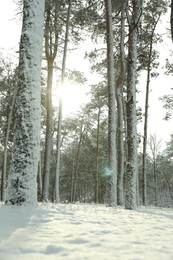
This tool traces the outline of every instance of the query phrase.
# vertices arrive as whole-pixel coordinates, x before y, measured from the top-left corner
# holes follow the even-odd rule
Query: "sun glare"
[[[53,102],[53,106],[57,107],[59,102],[59,96],[61,95],[63,106],[63,115],[65,115],[65,116],[75,112],[80,109],[80,106],[88,101],[87,90],[87,86],[84,85],[74,84],[70,82],[65,82],[61,89],[61,90],[55,87],[54,86],[53,93],[53,99],[52,97]]]

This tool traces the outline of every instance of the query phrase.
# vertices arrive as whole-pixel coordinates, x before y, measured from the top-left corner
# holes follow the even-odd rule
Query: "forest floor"
[[[105,205],[71,204],[61,204],[57,205],[51,204],[40,204],[37,208],[0,206],[0,260],[37,260],[52,259],[97,260],[121,259],[126,260],[130,259],[137,260],[143,259],[148,260],[158,259],[161,260],[173,259],[173,209],[169,209],[152,207],[141,207],[134,211],[125,210],[121,208],[106,207]]]

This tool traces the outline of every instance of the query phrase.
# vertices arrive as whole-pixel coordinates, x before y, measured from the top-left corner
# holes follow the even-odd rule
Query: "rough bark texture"
[[[127,101],[126,105],[127,117],[127,160],[125,180],[125,209],[134,209],[136,206],[136,197],[137,171],[137,134],[136,101],[136,75],[137,55],[138,23],[139,23],[142,10],[141,3],[143,2],[140,0],[133,0],[132,2],[133,6],[132,15],[129,20],[129,33],[128,52],[127,75]]]
[[[8,143],[10,132],[10,128],[12,119],[13,111],[15,103],[17,92],[17,87],[16,87],[13,94],[10,110],[8,117],[6,133],[5,134],[5,141],[4,148],[3,165],[2,177],[1,184],[1,200],[4,201],[5,199],[6,180],[7,176],[7,166],[8,150]]]
[[[41,67],[42,46],[43,40],[44,9],[45,2],[37,0],[24,0],[22,33],[20,42],[18,88],[15,108],[15,115],[16,125],[14,135],[13,155],[9,177],[6,198],[6,202],[10,204],[37,204],[37,185],[36,181],[38,168],[38,162],[40,154],[40,89]]]
[[[108,123],[108,144],[109,152],[110,170],[112,174],[112,202],[115,206],[117,203],[117,178],[116,147],[116,116],[115,95],[115,82],[114,80],[115,76],[114,61],[113,44],[113,40],[112,19],[112,5],[111,0],[105,0],[106,18],[106,23],[107,45],[107,66],[108,88],[108,104],[109,108]]]

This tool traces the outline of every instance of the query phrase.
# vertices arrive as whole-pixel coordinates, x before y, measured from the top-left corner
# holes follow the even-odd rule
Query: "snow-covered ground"
[[[102,205],[60,204],[61,205],[48,204],[42,205],[37,208],[1,206],[0,209],[0,260],[12,260],[67,259],[82,260],[84,259],[95,260],[123,259],[121,260],[131,259],[135,260],[139,259],[152,260],[154,259],[161,260],[173,259],[173,210],[160,208],[148,207],[146,208],[142,207],[135,211],[128,211],[121,208],[113,208]]]

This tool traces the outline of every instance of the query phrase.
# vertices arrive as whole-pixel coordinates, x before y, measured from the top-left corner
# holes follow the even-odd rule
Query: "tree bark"
[[[142,199],[143,205],[146,205],[147,201],[147,196],[146,177],[146,158],[147,142],[148,134],[147,136],[148,126],[148,117],[149,99],[150,84],[151,72],[152,58],[153,48],[153,39],[156,26],[160,18],[160,14],[154,25],[151,36],[150,37],[150,44],[148,57],[147,72],[147,81],[146,86],[145,103],[144,122],[144,128],[143,145],[142,166],[143,184],[143,190]]]
[[[114,60],[113,43],[113,39],[112,18],[112,5],[111,0],[105,0],[106,18],[106,34],[107,40],[107,68],[108,90],[108,105],[109,109],[108,120],[108,142],[109,156],[110,170],[112,177],[112,203],[115,207],[117,203],[117,165],[116,144],[116,116],[115,95],[115,80],[114,82],[115,77]]]
[[[38,163],[38,174],[37,178],[38,182],[37,180],[38,184],[38,201],[41,201],[42,197],[42,178],[41,163],[41,153],[40,155],[40,159]]]
[[[75,163],[74,170],[73,182],[72,187],[73,187],[72,192],[72,202],[74,202],[76,198],[77,183],[78,179],[79,169],[79,161],[80,151],[83,135],[83,134],[85,130],[85,128],[83,126],[83,121],[81,124],[80,134],[78,143],[77,147],[77,151]]]
[[[10,129],[12,117],[15,103],[17,92],[17,87],[15,87],[12,99],[10,110],[8,117],[7,126],[5,137],[4,151],[3,164],[2,178],[1,183],[1,200],[4,201],[5,199],[6,180],[7,178],[7,166],[8,150],[8,142],[10,133]]]
[[[98,108],[97,124],[97,134],[96,149],[96,166],[95,181],[95,203],[98,203],[99,201],[99,142],[100,126],[100,119],[101,111],[101,107]]]
[[[57,53],[58,35],[58,31],[56,27],[57,25],[57,1],[55,4],[55,13],[53,17],[52,19],[51,11],[51,6],[48,6],[46,12],[45,38],[45,52],[47,63],[47,68],[48,72],[47,77],[47,99],[46,108],[47,112],[46,123],[46,128],[45,147],[44,163],[43,174],[43,180],[42,199],[43,201],[48,202],[49,198],[49,190],[50,168],[51,155],[52,145],[52,90],[53,72],[54,68],[53,66]],[[53,26],[52,24],[52,20],[53,18]]]
[[[157,202],[157,174],[156,167],[157,167],[156,163],[156,159],[155,157],[153,164],[153,170],[154,184],[154,204],[156,207],[158,203]]]
[[[56,164],[55,189],[55,200],[58,204],[60,201],[59,187],[60,169],[60,157],[61,151],[60,153],[61,139],[61,132],[62,116],[62,112],[63,108],[62,99],[61,95],[59,95],[59,104],[58,121],[57,140],[57,151],[56,160]],[[59,89],[60,93],[62,92],[63,84],[64,83],[65,71],[66,64],[67,50],[69,34],[70,19],[71,11],[71,0],[69,0],[68,12],[67,14],[66,29],[65,38],[64,49],[62,65],[61,80],[60,88]]]
[[[124,170],[124,158],[125,160],[124,151],[124,115],[123,88],[125,80],[125,52],[124,48],[125,42],[125,15],[126,1],[123,1],[121,13],[121,19],[120,40],[120,74],[117,80],[116,85],[116,91],[117,111],[117,204],[122,206],[123,204],[124,206],[124,190],[123,186]]]
[[[48,202],[49,198],[49,184],[50,168],[50,164],[52,145],[52,88],[53,70],[53,61],[51,60],[49,61],[48,59],[48,69],[47,88],[47,103],[46,108],[47,112],[46,125],[46,129],[45,148],[44,160],[43,179],[42,201]]]
[[[41,65],[42,51],[43,37],[44,11],[45,1],[31,0],[24,0],[22,32],[21,34],[19,56],[19,64],[18,87],[15,108],[15,117],[16,123],[14,135],[13,150],[13,155],[8,182],[6,197],[6,202],[10,204],[22,205],[20,204],[37,205],[37,183],[36,183],[38,168],[38,163],[40,155],[40,95],[41,73]]]
[[[132,3],[133,6],[131,18],[128,22],[129,24],[128,54],[127,73],[127,101],[126,105],[127,123],[127,159],[125,179],[125,209],[135,209],[137,201],[136,190],[138,170],[137,163],[137,134],[136,101],[136,76],[137,54],[137,49],[138,29],[138,25],[142,11],[142,0],[133,0]],[[127,9],[127,16],[129,20],[129,14]]]

